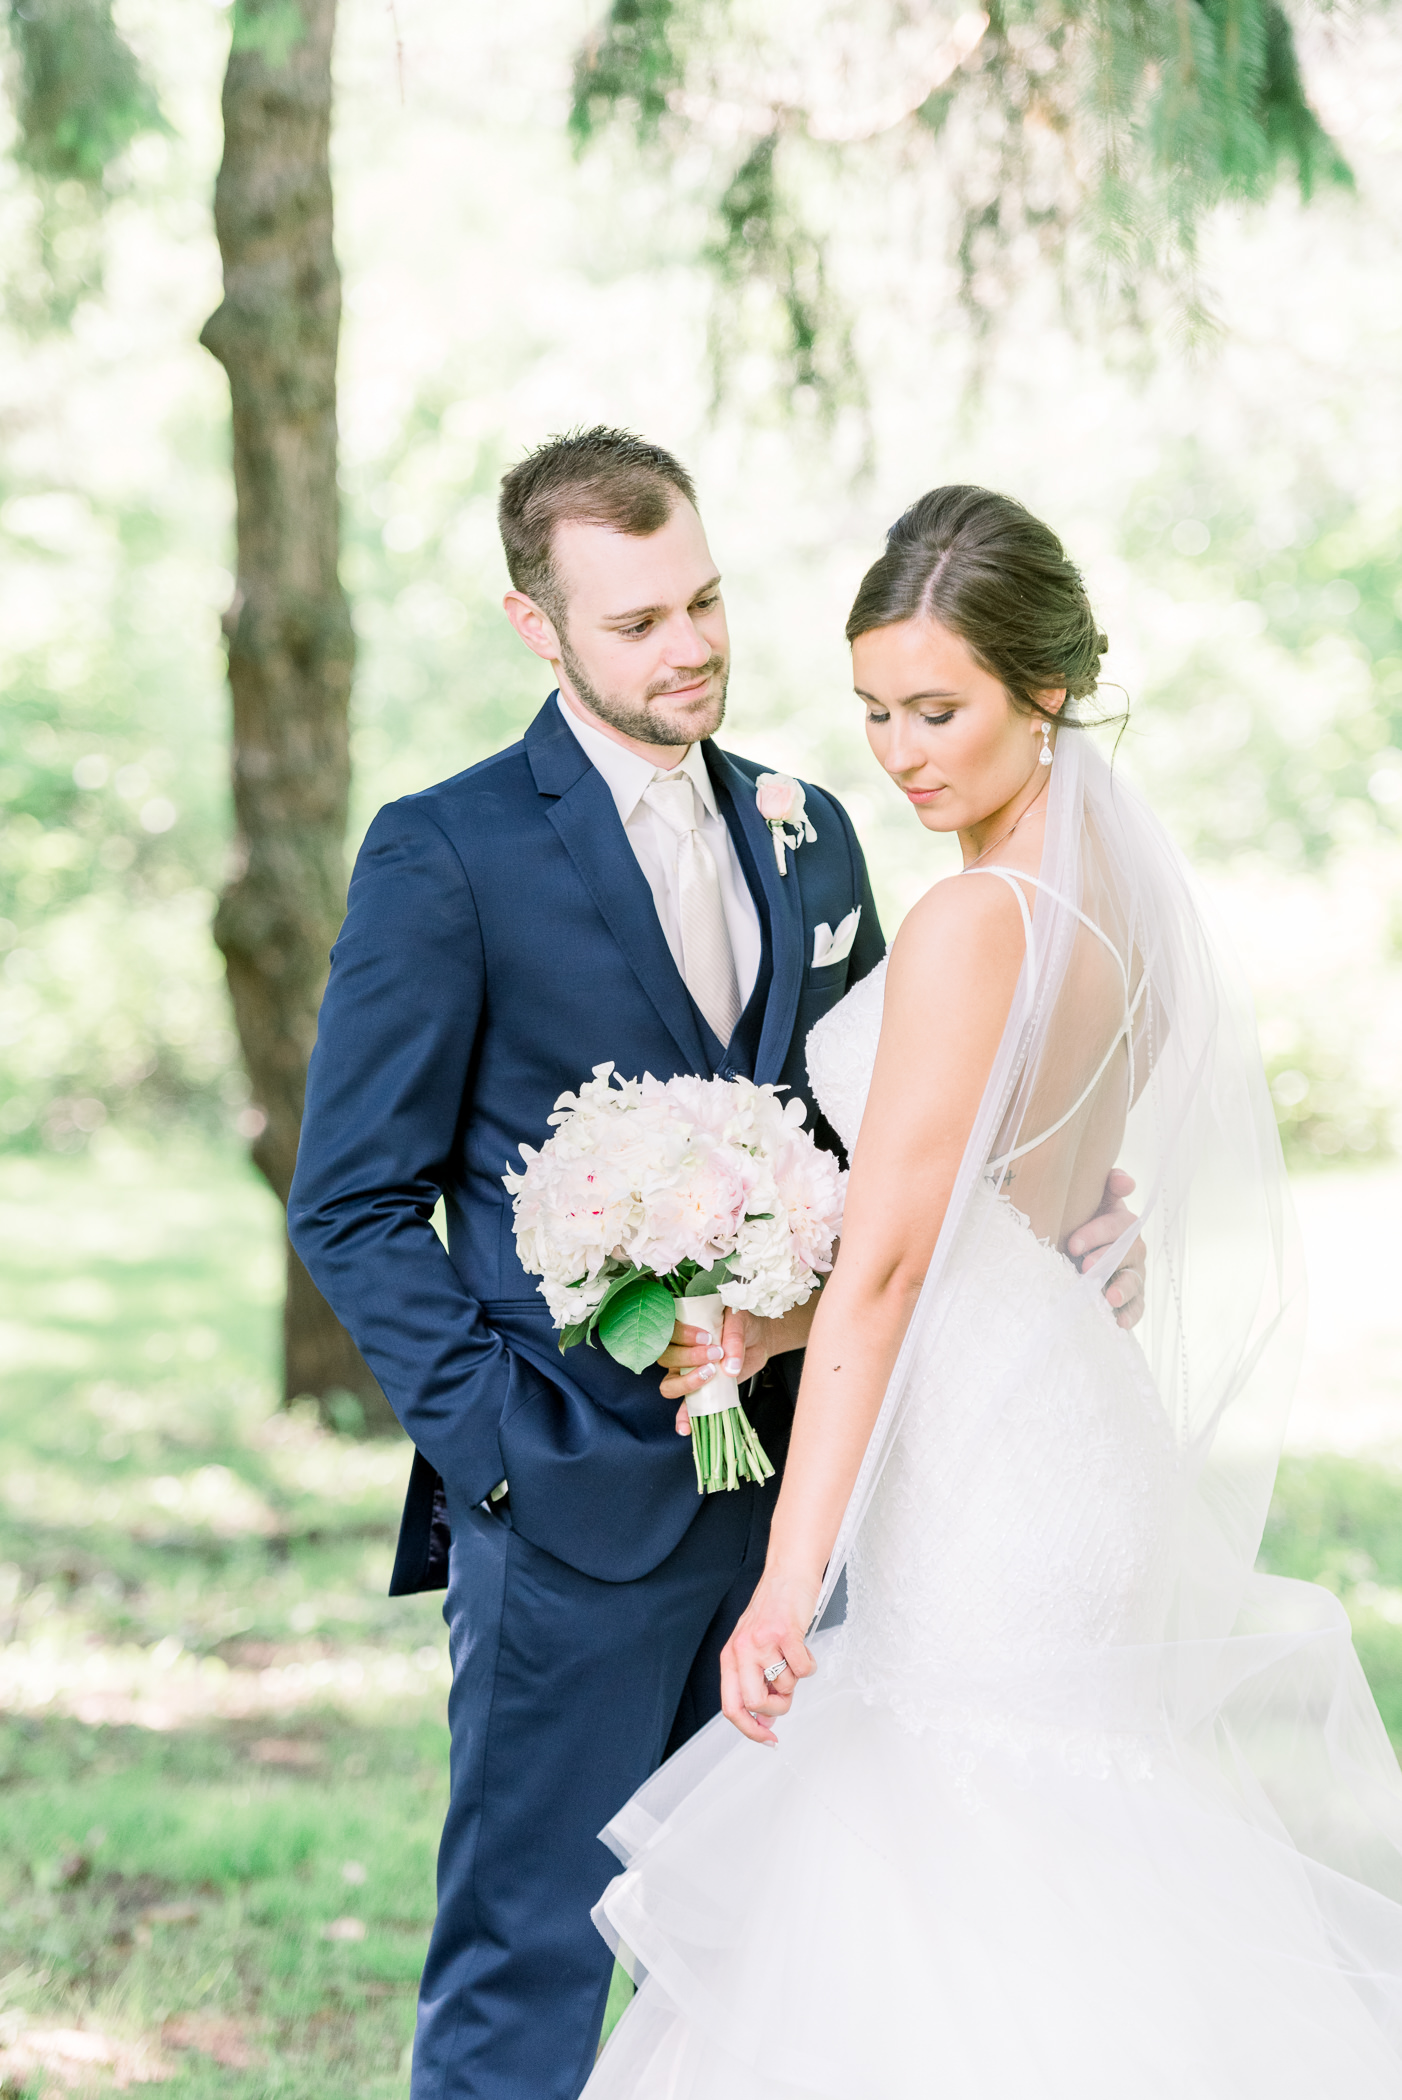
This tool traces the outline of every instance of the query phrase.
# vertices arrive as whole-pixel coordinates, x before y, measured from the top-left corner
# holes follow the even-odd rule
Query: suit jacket
[[[830,795],[805,787],[817,841],[788,854],[784,878],[754,799],[758,766],[706,743],[705,760],[758,908],[764,941],[760,978],[730,1045],[721,1047],[687,993],[609,791],[550,698],[521,741],[451,779],[381,809],[358,856],[321,1013],[288,1216],[293,1246],[379,1379],[416,1450],[391,1593],[440,1586],[447,1576],[443,1481],[471,1503],[508,1478],[514,1528],[555,1557],[600,1580],[629,1581],[655,1568],[678,1543],[700,1506],[688,1443],[677,1437],[655,1373],[635,1376],[597,1347],[560,1352],[543,1298],[518,1261],[503,1171],[520,1163],[520,1143],[542,1144],[556,1098],[610,1059],[623,1075],[705,1072],[782,1083],[807,1098],[806,1032],[880,958],[884,947],[863,859],[848,816]],[[846,960],[813,968],[815,926],[834,926],[860,905],[858,935]],[[440,1194],[447,1210],[447,1249],[430,1224]],[[820,1120],[810,1126],[835,1150],[838,1141]]]

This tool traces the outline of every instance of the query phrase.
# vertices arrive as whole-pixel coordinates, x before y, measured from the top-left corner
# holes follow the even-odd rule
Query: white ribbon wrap
[[[715,1377],[686,1398],[686,1405],[690,1416],[696,1419],[721,1413],[741,1403],[737,1380],[717,1367]],[[674,1299],[677,1319],[684,1324],[703,1329],[713,1341],[720,1343],[725,1306],[719,1294]]]

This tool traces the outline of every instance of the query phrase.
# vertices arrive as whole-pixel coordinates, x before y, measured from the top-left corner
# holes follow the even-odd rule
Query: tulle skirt
[[[642,1984],[586,2086],[587,2100],[1034,2100],[1393,2100],[1402,2092],[1402,1904],[1300,1851],[1232,1767],[1230,1728],[1219,1717],[1194,1744],[1168,1724],[1116,1730],[1011,1725],[1003,1712],[979,1721],[972,1705],[947,1731],[915,1731],[860,1685],[841,1633],[820,1638],[820,1667],[778,1729],[778,1751],[743,1742],[724,1722],[713,1724],[656,1776],[605,1834],[626,1865],[598,1906],[595,1919]],[[1342,1624],[1328,1620],[1314,1638],[1330,1672],[1351,1672],[1344,1705],[1374,1712]]]

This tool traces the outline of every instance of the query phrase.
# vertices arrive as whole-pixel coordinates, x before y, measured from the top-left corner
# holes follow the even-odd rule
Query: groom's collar
[[[626,823],[659,768],[599,732],[569,711],[558,692],[553,692],[524,735],[525,750],[539,792],[557,797],[566,794],[591,766],[600,774],[612,797],[621,822]],[[689,749],[680,769],[691,778],[708,811],[719,814],[716,791],[707,768],[703,744],[695,743]]]
[[[554,696],[560,715],[611,792],[620,820],[626,825],[654,779],[664,769],[621,744],[579,716],[569,706],[559,692]],[[719,814],[717,800],[700,745],[693,742],[679,766],[672,770],[687,775],[712,816]]]

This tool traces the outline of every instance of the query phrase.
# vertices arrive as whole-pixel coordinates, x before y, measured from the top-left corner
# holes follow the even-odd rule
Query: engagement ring
[[[764,1679],[767,1684],[772,1684],[789,1666],[785,1658],[781,1657],[777,1661],[766,1668],[763,1673]]]

